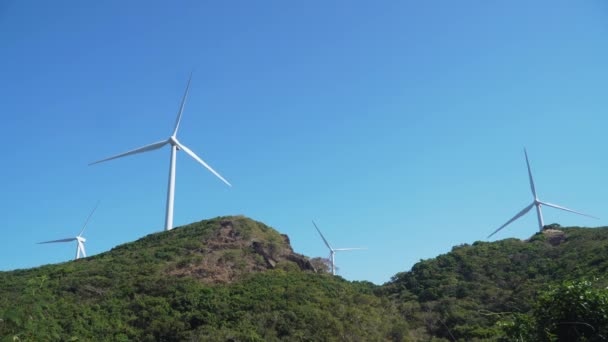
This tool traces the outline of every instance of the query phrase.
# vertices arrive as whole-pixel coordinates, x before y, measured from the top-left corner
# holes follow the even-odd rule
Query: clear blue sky
[[[388,281],[396,272],[409,270],[414,263],[449,251],[453,245],[481,240],[532,201],[522,148],[527,146],[541,199],[600,216],[597,221],[545,208],[545,223],[599,227],[608,224],[606,128],[608,124],[608,4],[604,1],[550,1],[366,1],[184,1],[169,3],[142,1],[0,1],[0,103],[3,155],[0,169],[2,233],[0,241],[0,271],[66,261],[74,257],[75,245],[36,245],[40,241],[75,236],[98,199],[102,201],[86,233],[88,254],[100,253],[163,228],[169,156],[169,148],[89,167],[89,162],[169,137],[189,72],[195,71],[178,138],[208,162],[235,186],[230,189],[184,154],[178,152],[175,222],[176,226],[221,215],[244,214],[289,235],[295,251],[311,256],[328,255],[310,220],[315,219],[334,247],[369,247],[367,251],[337,254],[338,273],[350,280]],[[536,231],[536,217],[531,213],[493,238],[527,238]]]

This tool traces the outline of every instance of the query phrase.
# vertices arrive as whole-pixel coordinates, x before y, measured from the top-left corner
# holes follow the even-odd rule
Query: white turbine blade
[[[100,160],[89,164],[90,165],[92,165],[118,158],[134,154],[141,153],[153,150],[160,148],[166,144],[168,143],[168,139],[163,141],[156,142],[152,144],[151,144],[120,154]]]
[[[40,242],[38,244],[54,243],[69,242],[76,240],[76,238],[65,238],[67,239],[54,240],[50,241]]]
[[[533,179],[527,153],[526,149],[524,147],[525,159],[526,157],[527,168],[529,176],[529,180],[532,193],[535,199],[537,198],[537,195]]]
[[[530,209],[531,210],[534,205],[534,203],[533,203],[526,207],[517,214],[512,218],[500,227],[487,237],[488,238],[489,238],[508,225],[527,213]]]
[[[226,184],[229,186],[232,186],[228,181],[224,179],[221,175],[212,168],[200,158],[192,151],[182,144],[178,142],[177,146],[201,164],[221,180]]]
[[[185,92],[182,100],[180,106],[174,129],[172,136],[176,136],[180,123],[185,103],[189,91],[190,81],[191,83],[192,74],[190,74],[190,78],[189,78]]]
[[[87,218],[79,235],[77,236],[81,237],[91,217],[97,208],[99,204],[100,201],[98,201],[96,205]]]
[[[570,212],[584,216],[590,217],[591,218],[598,219],[600,218],[591,215],[580,212],[567,208],[554,204],[546,202],[542,202],[538,201],[543,205],[544,205],[558,209]]]
[[[321,232],[314,221],[314,219],[312,222],[318,232],[322,238],[325,244],[330,250],[330,251],[334,251],[330,245]]]
[[[337,248],[333,250],[336,251],[342,251],[359,250],[365,250],[368,248]]]

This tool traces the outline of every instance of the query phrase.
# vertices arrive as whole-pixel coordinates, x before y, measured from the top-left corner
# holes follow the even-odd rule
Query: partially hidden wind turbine
[[[168,185],[166,209],[165,226],[166,231],[171,230],[173,226],[174,198],[175,186],[176,152],[182,150],[229,186],[232,185],[192,151],[180,142],[178,141],[176,136],[178,131],[185,103],[188,93],[192,76],[191,74],[180,106],[172,135],[168,139],[157,142],[120,154],[97,161],[88,165],[91,165],[134,154],[146,152],[158,149],[168,144],[171,146],[171,154]]]
[[[585,216],[597,219],[596,217],[586,214],[570,209],[554,204],[546,202],[539,200],[535,187],[533,179],[526,149],[524,149],[529,178],[530,185],[534,200],[533,202],[522,210],[512,218],[487,237],[489,238],[508,225],[524,215],[528,212],[534,207],[536,207],[536,209],[539,227],[539,231],[543,231],[544,223],[541,208],[543,205]]]
[[[75,241],[77,242],[77,246],[75,260],[82,257],[86,257],[86,253],[84,244],[87,240],[82,236],[87,225],[91,217],[97,208],[99,204],[98,202],[97,204],[91,212],[87,218],[80,232],[76,237],[50,241],[40,242],[37,244],[58,243]]]
[[[332,248],[319,229],[314,221],[312,221],[313,224],[323,240],[325,244],[328,248],[330,251],[331,273],[334,275],[336,274],[335,269],[335,253],[339,251],[361,250],[367,249],[365,248]]]

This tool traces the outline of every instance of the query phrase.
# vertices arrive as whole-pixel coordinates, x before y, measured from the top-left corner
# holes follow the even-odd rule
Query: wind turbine
[[[87,240],[82,236],[87,225],[91,217],[97,208],[99,201],[87,218],[80,232],[76,237],[50,241],[40,242],[37,244],[57,243],[77,241],[77,246],[75,260],[76,260],[82,257],[86,257],[86,253],[84,244]]]
[[[167,196],[165,226],[166,231],[173,229],[174,196],[175,188],[176,151],[182,150],[229,186],[232,185],[192,151],[184,145],[178,141],[176,136],[178,131],[185,103],[188,93],[192,75],[190,75],[187,85],[178,113],[173,132],[168,139],[157,142],[141,147],[110,157],[88,164],[92,165],[126,156],[150,151],[158,149],[168,144],[171,146],[171,153]]]
[[[525,155],[529,178],[530,185],[532,193],[534,198],[533,202],[522,210],[512,218],[487,237],[489,238],[508,225],[524,215],[528,212],[534,207],[536,207],[536,209],[539,227],[539,231],[543,231],[544,223],[541,208],[543,205],[585,216],[597,219],[596,217],[586,214],[551,203],[539,200],[535,187],[533,179],[526,149],[524,148]]]
[[[328,248],[330,251],[330,255],[331,269],[332,275],[336,275],[335,268],[335,253],[339,251],[361,250],[365,249],[367,248],[332,248],[319,229],[314,221],[312,221],[313,224],[318,232],[322,238],[325,244]]]

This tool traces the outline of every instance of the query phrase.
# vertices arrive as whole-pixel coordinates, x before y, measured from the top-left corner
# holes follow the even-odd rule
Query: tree
[[[590,281],[567,281],[558,286],[552,287],[548,290],[540,293],[531,313],[516,315],[513,320],[503,325],[507,340],[530,341],[606,341],[608,337],[608,289],[595,287]]]
[[[325,258],[317,257],[310,259],[310,261],[317,273],[330,273],[330,267],[331,263],[329,259]]]

